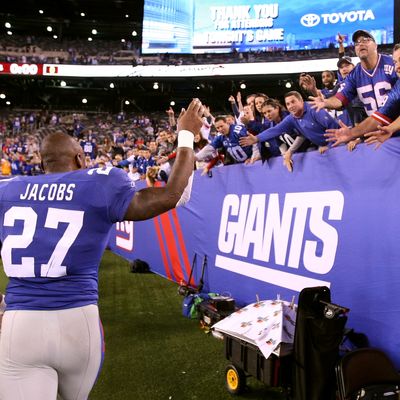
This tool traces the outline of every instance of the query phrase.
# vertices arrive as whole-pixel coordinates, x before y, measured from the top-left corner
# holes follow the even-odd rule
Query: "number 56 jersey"
[[[21,177],[0,181],[0,237],[2,244],[1,255],[5,272],[9,279],[6,295],[7,310],[56,310],[83,306],[98,303],[98,269],[101,258],[107,244],[110,229],[115,222],[122,221],[135,191],[134,185],[124,170],[113,168],[80,170],[64,173],[58,173],[29,177]]]

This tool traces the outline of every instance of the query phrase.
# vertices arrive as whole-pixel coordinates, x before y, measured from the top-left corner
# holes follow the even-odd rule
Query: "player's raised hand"
[[[375,149],[379,148],[381,145],[383,143],[393,135],[394,131],[390,126],[384,126],[378,125],[376,131],[370,132],[364,135],[367,139],[366,138],[365,143],[369,145],[374,143],[376,144]]]
[[[248,132],[248,136],[239,138],[239,142],[240,146],[244,147],[246,146],[250,146],[258,142],[258,140],[256,136],[249,133]]]
[[[332,147],[335,147],[343,143],[346,143],[352,139],[353,139],[352,132],[351,134],[351,129],[340,120],[339,121],[340,129],[327,129],[325,134],[324,135],[326,139],[327,142],[331,142],[333,143]]]
[[[203,124],[202,117],[204,113],[204,107],[199,99],[196,98],[191,101],[186,111],[183,107],[177,122],[177,126],[178,132],[182,130],[187,130],[193,133],[198,132],[201,128]]]

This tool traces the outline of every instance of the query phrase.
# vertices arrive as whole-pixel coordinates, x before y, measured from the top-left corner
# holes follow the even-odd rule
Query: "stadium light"
[[[81,17],[85,17],[87,15],[83,12],[81,12],[80,15]]]
[[[39,14],[43,14],[45,12],[41,9],[39,9]]]
[[[11,36],[12,34],[12,32],[11,31],[7,31],[7,34]]]
[[[11,28],[11,24],[9,22],[5,22],[5,28],[9,28],[7,29]]]
[[[48,32],[52,32],[53,28],[51,26],[47,26],[47,28],[46,28]]]
[[[6,101],[6,105],[11,105],[11,102],[10,101]]]
[[[93,39],[90,37],[88,37],[88,41],[92,41]]]
[[[132,36],[135,36],[133,37],[137,36],[137,31],[135,30],[132,31]]]
[[[122,43],[125,43],[125,39],[123,37],[121,40]]]
[[[3,93],[1,93],[0,96],[1,99],[5,99],[6,97],[7,96]]]
[[[88,102],[86,98],[83,98],[82,101],[83,104],[86,104]]]
[[[125,14],[125,18],[129,18],[129,14]]]
[[[285,84],[285,87],[289,89],[290,88],[292,87],[292,82],[291,81],[287,81]]]
[[[127,105],[131,104],[130,103],[130,101],[129,100],[125,100],[124,104]]]
[[[153,87],[154,91],[155,90],[159,89],[159,85],[158,82],[154,82]]]
[[[62,87],[66,87],[67,83],[66,82],[62,80],[61,82],[60,80],[60,86]]]
[[[56,39],[59,37],[57,35],[53,35],[53,38]]]
[[[240,85],[240,89],[246,89],[246,87],[247,87],[245,83],[241,83]]]
[[[171,101],[170,104],[170,106],[175,106],[176,102],[175,104],[175,101]]]
[[[92,29],[91,33],[94,35],[96,35],[98,33],[96,29]]]
[[[109,86],[111,89],[115,88],[115,86],[113,82],[112,81],[109,85]]]

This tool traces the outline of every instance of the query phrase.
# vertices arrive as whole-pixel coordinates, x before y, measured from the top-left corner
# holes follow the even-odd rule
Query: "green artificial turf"
[[[129,272],[129,262],[107,251],[104,255],[100,268],[100,312],[105,333],[106,349],[104,364],[98,380],[90,396],[90,400],[211,400],[240,399],[283,399],[282,393],[275,389],[270,389],[252,377],[247,378],[248,388],[242,395],[233,397],[225,388],[225,369],[229,361],[225,359],[223,342],[202,331],[198,321],[184,318],[181,312],[182,296],[177,295],[177,285],[154,274],[133,274]],[[6,283],[5,275],[0,275],[0,290],[3,291]]]

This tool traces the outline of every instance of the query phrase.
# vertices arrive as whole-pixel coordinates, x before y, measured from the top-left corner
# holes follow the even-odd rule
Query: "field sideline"
[[[106,347],[105,359],[102,371],[89,400],[212,400],[245,399],[282,399],[278,390],[270,390],[253,378],[247,379],[250,389],[240,396],[232,397],[225,388],[224,383],[227,360],[225,360],[223,343],[200,330],[198,321],[185,319],[181,313],[182,297],[177,294],[177,285],[154,274],[133,274],[129,272],[129,265],[127,261],[107,251],[103,257],[100,269],[100,311],[105,333]],[[0,291],[4,292],[6,279],[1,268]]]

